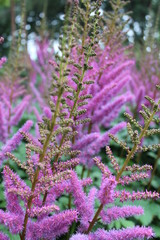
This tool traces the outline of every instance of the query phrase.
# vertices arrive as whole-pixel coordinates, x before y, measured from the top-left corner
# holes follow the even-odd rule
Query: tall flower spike
[[[73,222],[78,220],[78,212],[75,210],[67,210],[58,214],[52,215],[54,216],[44,218],[44,219],[39,222],[35,223],[33,222],[27,224],[29,225],[27,229],[26,238],[28,240],[39,240],[43,238],[46,239],[54,239],[59,236],[68,232],[69,228],[69,227]]]
[[[78,212],[79,212],[80,216],[80,227],[81,231],[85,231],[88,227],[89,225],[89,221],[92,216],[92,209],[90,209],[90,205],[88,203],[87,198],[82,188],[81,182],[79,180],[76,174],[77,173],[72,172],[71,180],[72,194],[74,199],[74,203]]]
[[[119,219],[120,218],[124,218],[136,215],[142,215],[144,212],[143,208],[139,206],[140,207],[134,206],[126,206],[120,207],[114,206],[116,207],[109,208],[106,210],[102,210],[102,212],[100,214],[101,217],[103,222],[108,224],[115,220]]]
[[[12,213],[17,214],[21,216],[24,214],[21,206],[20,206],[18,197],[16,193],[17,192],[8,192],[8,188],[9,189],[11,184],[11,180],[10,178],[11,176],[6,172],[5,171],[5,167],[3,172],[4,174],[4,181],[5,189],[5,193],[7,204],[7,210]]]
[[[109,146],[106,147],[106,152],[113,166],[113,167],[117,173],[120,169],[119,164],[118,165],[117,161],[113,155],[113,154]]]
[[[141,191],[133,192],[135,191],[131,192],[124,190],[123,190],[118,192],[117,190],[115,193],[115,197],[120,199],[120,202],[129,201],[129,200],[133,202],[136,200],[147,199],[156,199],[160,198],[160,194],[158,192],[154,192],[148,191],[147,190],[143,192],[144,191],[139,192]]]
[[[89,207],[91,214],[90,213],[91,217],[90,215],[90,221],[91,221],[94,215],[94,209],[95,201],[97,193],[97,189],[94,187],[93,186],[88,194],[87,200],[89,205]]]
[[[144,238],[149,239],[153,237],[154,235],[152,228],[148,227],[142,227],[136,226],[138,227],[124,229],[116,230],[111,230],[108,232],[102,229],[97,230],[95,233],[91,233],[90,236],[89,234],[90,240],[110,240],[115,240],[126,239],[128,240],[139,239],[143,240]]]
[[[5,166],[3,172],[4,176],[7,186],[7,192],[14,193],[15,193],[21,197],[21,199],[26,200],[27,200],[31,192],[30,189],[20,177],[15,173],[7,166]]]
[[[5,234],[0,232],[0,239],[3,240],[9,240],[9,237]]]
[[[100,200],[101,204],[105,205],[106,204],[113,203],[114,201],[114,191],[117,184],[115,178],[116,177],[111,176],[108,178],[104,178],[102,181],[99,192],[98,193],[98,199]]]
[[[89,239],[88,235],[83,234],[79,234],[79,233],[75,235],[74,235],[69,239],[72,240],[89,240]]]
[[[107,178],[108,177],[112,174],[111,173],[107,166],[104,165],[98,157],[96,157],[93,159],[98,168],[99,168],[104,176],[105,177]]]
[[[48,214],[54,211],[58,211],[60,210],[58,206],[54,205],[49,205],[51,206],[37,207],[33,207],[29,212],[29,216],[32,217],[39,216],[44,214]]]
[[[2,165],[2,161],[5,159],[6,159],[5,153],[6,154],[8,152],[10,152],[14,150],[20,143],[23,138],[22,133],[21,135],[21,131],[28,132],[32,126],[33,124],[34,123],[30,120],[28,120],[23,126],[23,127],[19,129],[17,133],[9,140],[7,141],[6,145],[2,147],[2,149],[0,153],[0,162]]]
[[[15,126],[16,125],[17,125],[20,120],[22,116],[22,115],[27,107],[28,107],[29,103],[31,97],[29,95],[25,97],[24,98],[19,105],[18,104],[14,110],[15,114],[11,117],[10,124],[11,125]]]
[[[23,218],[23,214],[22,216],[14,214],[15,213],[3,212],[1,209],[0,212],[0,223],[8,227],[9,229],[12,234],[16,234],[22,231],[22,226]]]
[[[129,184],[132,182],[139,181],[146,178],[149,178],[149,173],[147,172],[148,173],[142,172],[138,173],[132,173],[131,176],[124,176],[120,178],[118,182],[122,185]]]

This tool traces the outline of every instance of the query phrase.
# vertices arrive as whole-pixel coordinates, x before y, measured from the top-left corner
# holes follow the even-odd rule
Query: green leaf
[[[153,216],[157,216],[160,220],[160,205],[154,202],[152,202],[149,207],[150,211],[150,212],[152,215]]]
[[[10,0],[0,0],[0,7],[9,7],[10,5]]]
[[[136,224],[132,221],[124,219],[120,219],[121,225],[126,228],[129,227],[134,227],[135,225]]]
[[[153,230],[155,233],[156,237],[157,238],[155,239],[160,238],[160,226],[158,226],[152,225]]]
[[[116,229],[120,229],[121,228],[121,224],[120,221],[115,221],[115,227]]]

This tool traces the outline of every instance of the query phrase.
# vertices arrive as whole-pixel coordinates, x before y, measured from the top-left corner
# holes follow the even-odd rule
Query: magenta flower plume
[[[67,210],[57,214],[56,214],[50,217],[47,217],[40,221],[35,223],[34,222],[30,223],[27,230],[27,234],[26,239],[29,240],[39,240],[42,238],[50,240],[56,239],[55,238],[60,236],[65,233],[68,232],[69,228],[69,227],[73,222],[78,220],[78,212],[75,210]]]
[[[5,234],[0,232],[0,239],[3,240],[9,240],[9,237]]]
[[[40,106],[44,106],[45,104],[43,99],[39,92],[35,87],[31,81],[30,86],[30,87],[33,93],[36,97],[37,100],[40,105]]]
[[[89,220],[91,219],[93,212],[91,208],[90,210],[90,204],[88,204],[87,197],[82,188],[81,182],[79,180],[75,172],[72,172],[71,179],[72,194],[74,199],[74,203],[78,212],[79,212],[80,216],[80,227],[81,231],[86,231],[89,225]],[[94,195],[93,192],[92,194]]]
[[[58,183],[54,186],[53,186],[49,192],[47,199],[47,204],[52,204],[56,199],[57,198],[61,196],[64,192],[65,190],[68,193],[72,193],[73,191],[73,187],[71,183],[71,180],[65,180],[65,181]],[[80,183],[82,187],[84,187],[88,185],[91,185],[92,183],[92,182],[91,178],[85,178],[87,179],[80,180]]]
[[[14,234],[18,233],[22,231],[23,216],[17,215],[13,213],[5,212],[4,213],[1,209],[0,211],[0,223],[4,225],[9,228],[10,232]]]
[[[129,201],[129,200],[133,202],[136,200],[147,199],[156,199],[160,198],[160,194],[156,192],[147,191],[147,190],[143,192],[144,191],[139,192],[141,191],[134,192],[136,191],[131,192],[124,190],[118,192],[117,190],[115,193],[115,197],[120,199],[120,202]]]
[[[100,109],[96,111],[95,112],[94,116],[92,118],[92,123],[99,121],[100,121],[105,118],[107,120],[110,122],[109,120],[112,120],[112,114],[114,111],[114,119],[115,117],[115,112],[119,113],[119,109],[124,105],[124,103],[128,102],[133,99],[133,95],[132,95],[129,93],[126,94],[122,96],[117,97],[115,100],[109,103],[108,103],[105,105]]]
[[[74,235],[69,239],[72,240],[89,240],[89,239],[88,235],[83,234],[79,234],[79,233],[75,235]]]
[[[24,132],[28,132],[32,126],[33,124],[34,123],[30,120],[28,120],[18,131],[11,139],[7,141],[6,145],[3,146],[1,151],[0,154],[0,162],[2,165],[2,161],[7,158],[5,154],[8,152],[10,152],[14,150],[20,143],[23,138],[23,134],[22,136],[21,131]]]
[[[27,96],[22,100],[20,104],[18,104],[14,110],[15,113],[12,117],[10,123],[10,125],[17,125],[21,118],[25,110],[29,104],[29,101],[31,97],[29,95]]]
[[[15,190],[15,192],[9,192],[8,190],[12,184],[13,180],[12,182],[11,176],[6,170],[9,169],[9,171],[11,171],[7,166],[7,168],[5,171],[5,167],[3,171],[4,177],[5,193],[7,204],[7,210],[12,213],[17,214],[21,216],[24,214],[21,206],[20,206],[18,197]]]
[[[98,103],[98,106],[105,97],[106,97],[106,93],[109,93],[107,92],[112,91],[110,90],[116,86],[116,84],[114,83],[110,83],[112,84],[107,85],[103,88],[102,89],[99,93],[98,92],[96,96],[95,94],[95,97],[91,99],[90,103],[87,105],[87,109],[89,110],[94,109],[95,106],[96,108]]]
[[[103,179],[101,184],[100,189],[98,193],[98,199],[100,200],[101,204],[105,205],[106,204],[113,203],[114,201],[114,191],[116,187],[117,183],[116,182],[115,177],[111,176],[108,178]]]
[[[126,123],[124,122],[122,122],[118,124],[109,130],[109,131],[102,135],[95,141],[94,142],[90,147],[91,148],[90,152],[93,154],[95,154],[99,152],[101,148],[107,145],[109,141],[109,133],[114,134],[115,134],[121,130],[125,127],[126,127]]]
[[[122,122],[118,124],[110,129],[110,130],[103,134],[101,134],[98,132],[88,134],[77,141],[77,142],[73,148],[74,149],[80,149],[82,152],[79,157],[80,157],[82,163],[85,163],[87,160],[87,164],[90,169],[93,165],[93,163],[92,156],[93,156],[99,153],[100,149],[108,144],[110,138],[109,137],[109,133],[115,134],[116,133],[123,129],[125,126],[126,128],[126,123],[124,122]],[[92,137],[93,135],[93,139]]]
[[[60,210],[58,206],[54,205],[49,205],[51,206],[37,207],[33,207],[29,212],[29,216],[32,217],[39,216],[43,214],[48,214],[52,212],[53,211],[58,211]]]
[[[89,146],[88,145],[96,140],[97,140],[98,136],[99,138],[99,133],[91,133],[89,134],[84,135],[79,141],[76,141],[78,142],[74,145],[73,149],[81,149],[85,147],[85,146]]]
[[[116,207],[109,208],[106,210],[102,210],[101,214],[100,215],[102,219],[103,222],[108,224],[115,220],[119,219],[120,218],[124,218],[136,215],[142,215],[144,212],[143,208],[139,206],[138,207],[136,206],[126,206],[120,207],[114,206]]]
[[[152,228],[148,227],[142,227],[136,226],[138,227],[124,229],[118,230],[110,230],[109,232],[102,229],[97,230],[95,233],[89,235],[89,239],[92,240],[117,240],[124,239],[128,240],[141,239],[149,239],[153,237],[154,235]]]
[[[5,193],[7,204],[7,209],[8,211],[16,214],[23,215],[24,213],[21,206],[20,205],[18,197],[16,193],[11,193],[6,190]],[[8,185],[6,183],[5,186],[7,188],[6,186]]]
[[[7,192],[10,192],[15,193],[21,197],[21,199],[26,200],[27,200],[29,196],[31,191],[30,189],[22,179],[7,166],[5,166],[3,171],[4,177],[5,182],[7,187]]]
[[[149,178],[149,173],[147,172],[148,173],[142,172],[141,173],[137,173],[133,174],[130,176],[126,176],[122,177],[119,181],[120,184],[121,182],[121,185],[125,185],[126,183],[126,185],[132,182],[138,181],[142,179]]]
[[[97,189],[94,187],[93,186],[88,194],[88,200],[87,198],[88,202],[88,203],[90,210],[91,214],[91,218],[93,218],[94,213],[94,209],[95,201],[97,193]]]

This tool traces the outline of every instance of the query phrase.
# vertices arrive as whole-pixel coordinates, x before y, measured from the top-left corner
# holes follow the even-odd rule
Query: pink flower
[[[142,227],[136,226],[138,227],[124,229],[116,230],[110,230],[109,232],[102,229],[98,229],[95,233],[89,235],[90,238],[88,239],[93,240],[127,240],[142,239],[146,238],[149,239],[153,237],[154,235],[152,228],[148,227]]]
[[[22,216],[14,214],[15,213],[3,212],[1,209],[0,211],[0,223],[8,227],[11,233],[15,234],[20,232],[22,231],[23,219],[23,214]]]
[[[29,240],[39,240],[42,238],[50,240],[54,239],[59,236],[68,232],[69,231],[69,227],[73,222],[78,220],[78,214],[76,210],[67,210],[57,214],[52,215],[54,216],[44,218],[44,219],[40,221],[35,223],[33,222],[28,223],[28,226],[26,239]]]
[[[103,222],[107,223],[108,224],[115,220],[119,219],[120,218],[124,218],[136,215],[140,215],[144,213],[144,211],[142,207],[138,206],[139,207],[135,206],[127,206],[119,207],[115,206],[115,207],[108,208],[107,210],[102,210],[102,212],[100,214],[101,217]]]
[[[69,239],[72,240],[89,240],[89,239],[88,235],[83,234],[79,234],[79,233],[75,235],[74,235]]]
[[[0,239],[3,240],[9,240],[9,238],[5,233],[4,235],[1,231],[0,233]]]
[[[77,173],[72,172],[71,179],[72,194],[74,199],[74,203],[78,212],[79,212],[80,216],[80,231],[88,230],[87,229],[89,225],[89,220],[91,219],[93,212],[93,210],[89,208],[92,206],[88,202],[87,197],[83,190],[81,183],[78,178],[76,174]]]
[[[116,177],[111,176],[108,178],[103,179],[101,184],[100,189],[98,193],[98,199],[100,200],[101,204],[105,205],[106,204],[113,203],[114,201],[114,190],[117,184],[115,178]]]
[[[5,154],[8,152],[10,152],[14,150],[20,143],[23,138],[22,133],[21,135],[21,131],[24,132],[28,132],[32,126],[33,124],[34,123],[30,120],[28,120],[23,126],[23,127],[19,129],[17,133],[9,140],[7,141],[6,145],[3,146],[1,151],[0,154],[0,162],[2,163],[3,160],[7,158]]]

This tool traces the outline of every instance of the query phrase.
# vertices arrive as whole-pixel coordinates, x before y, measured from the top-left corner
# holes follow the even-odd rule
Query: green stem
[[[69,194],[68,198],[69,197],[68,205],[68,209],[72,209],[71,208],[72,203],[71,205],[72,202],[72,194]]]
[[[87,229],[86,234],[88,234],[92,229],[94,225],[97,220],[100,213],[103,208],[103,204],[101,204],[96,213],[88,228],[88,231]]]
[[[118,173],[116,178],[117,182],[120,178],[125,169],[128,164],[130,160],[134,155],[134,154],[136,151],[139,144],[134,144],[133,148],[132,149],[129,154],[128,154],[126,159],[121,169]],[[140,135],[139,137],[139,141],[140,143],[143,137],[144,137],[145,133],[149,126],[155,114],[155,111],[153,111],[153,112],[148,120],[145,125],[143,130],[142,130]]]
[[[81,179],[83,179],[85,170],[85,167],[84,164],[82,170],[81,175]]]
[[[139,152],[137,156],[137,159],[136,160],[138,164],[140,163],[140,159],[141,159],[142,152]]]

